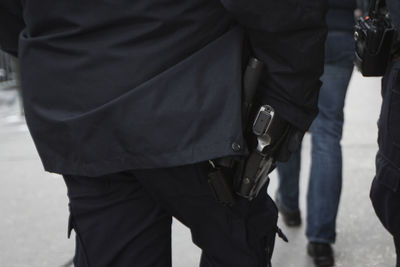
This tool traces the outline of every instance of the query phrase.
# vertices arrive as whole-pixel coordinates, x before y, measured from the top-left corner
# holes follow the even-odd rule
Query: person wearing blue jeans
[[[342,184],[342,155],[340,141],[341,141],[344,118],[343,110],[347,88],[353,71],[354,45],[352,30],[354,18],[355,1],[341,0],[331,0],[327,19],[329,30],[326,44],[324,73],[321,78],[323,85],[320,91],[318,106],[319,113],[310,128],[312,139],[312,160],[307,197],[307,208],[306,235],[309,241],[308,252],[317,266],[334,266],[334,259],[331,244],[335,242],[336,233],[335,229]],[[278,164],[279,184],[276,200],[284,221],[289,226],[295,226],[300,225],[301,221],[299,205],[299,179],[301,160],[301,150],[292,155],[288,162]]]

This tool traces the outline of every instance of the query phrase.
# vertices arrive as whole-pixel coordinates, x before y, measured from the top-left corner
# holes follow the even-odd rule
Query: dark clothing
[[[280,1],[272,0],[255,0],[251,2],[240,0],[192,0],[188,1],[142,0],[135,1],[121,0],[110,1],[28,0],[8,0],[0,0],[0,43],[3,48],[14,54],[18,51],[21,65],[25,109],[28,126],[46,170],[66,174],[96,176],[128,169],[156,168],[188,164],[228,155],[242,155],[246,153],[240,121],[241,93],[241,76],[243,69],[243,40],[249,40],[253,51],[266,65],[259,90],[262,102],[270,104],[282,116],[303,131],[307,129],[317,113],[317,99],[323,65],[326,2],[322,0]],[[242,150],[232,149],[233,142],[239,144]],[[18,34],[22,28],[18,50],[16,46]]]
[[[356,8],[356,0],[329,0],[329,8],[327,16],[327,21],[328,27],[330,31],[353,31],[355,22],[354,19],[354,11]]]
[[[135,171],[131,171],[94,178],[71,176],[65,176],[70,202],[71,224],[77,233],[77,249],[74,261],[76,267],[103,267],[107,266],[118,267],[134,266],[147,267],[171,267],[171,220],[173,215],[191,229],[193,242],[202,249],[201,267],[265,267],[269,263],[274,245],[277,216],[277,210],[271,199],[265,194],[260,194],[258,198],[250,202],[243,199],[232,208],[226,208],[215,202],[207,183],[207,165],[202,163],[193,165],[164,169]]]
[[[372,184],[370,196],[376,213],[383,224],[387,230],[394,234],[397,227],[397,231],[398,231],[399,226],[394,225],[395,223],[399,223],[400,198],[400,192],[395,192],[379,181],[379,178],[375,178]],[[396,232],[398,236],[394,236],[394,242],[397,256],[396,267],[400,267],[400,232]]]
[[[396,62],[390,65],[382,81],[382,96],[383,100],[380,117],[378,125],[379,129],[378,141],[379,149],[376,159],[376,176],[372,184],[370,195],[375,211],[385,228],[393,235],[397,257],[397,262],[396,267],[400,267],[400,62]],[[396,0],[386,0],[387,7],[391,16],[392,22],[397,31],[400,31],[400,2]]]
[[[396,267],[400,267],[400,256],[399,258],[400,252],[400,234],[399,236],[395,236],[394,239],[395,247],[396,249],[397,259]]]
[[[383,225],[395,238],[397,250],[400,246],[399,242],[400,232],[400,78],[400,62],[396,62],[388,68],[388,70],[383,79],[382,86],[382,93],[383,101],[378,125],[379,131],[378,139],[379,149],[376,159],[376,175],[371,190],[371,199],[376,212]],[[400,267],[400,254],[397,254],[398,262],[397,267]]]
[[[390,65],[382,81],[382,95],[383,101],[378,125],[379,129],[378,141],[379,149],[376,159],[376,176],[372,185],[370,195],[375,211],[385,228],[393,235],[397,254],[397,263],[396,267],[400,267],[400,62],[398,61]],[[400,30],[400,2],[397,0],[385,0],[394,26],[399,33]]]
[[[392,22],[397,31],[400,32],[400,1],[396,0],[386,0],[386,4],[389,11]]]
[[[265,64],[257,94],[261,102],[270,105],[284,118],[302,131],[307,129],[317,113],[317,99],[323,65],[323,56],[326,31],[325,14],[328,3],[324,0],[278,1],[274,0],[191,0],[186,1],[164,0],[104,0],[100,1],[44,0],[0,0],[0,46],[20,58],[24,101],[27,123],[46,170],[63,174],[68,187],[73,225],[77,233],[76,266],[170,266],[171,217],[175,217],[191,228],[193,240],[203,251],[201,266],[265,266],[270,262],[276,230],[277,210],[270,198],[264,193],[251,202],[241,199],[231,210],[214,201],[207,183],[207,164],[190,164],[230,155],[243,155],[247,153],[242,134],[241,115],[242,73],[251,52]]]
[[[5,51],[12,54],[12,55],[16,56],[18,52],[18,33],[25,27],[21,11],[22,7],[20,1],[10,0],[1,0],[0,3],[0,48]]]

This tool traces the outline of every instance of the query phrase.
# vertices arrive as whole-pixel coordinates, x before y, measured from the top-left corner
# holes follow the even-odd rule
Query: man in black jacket
[[[241,78],[246,46],[266,65],[258,90],[258,99],[264,104],[268,104],[296,130],[304,133],[317,113],[317,98],[323,64],[323,45],[326,32],[324,18],[326,3],[320,0],[284,1],[202,0],[180,1],[150,0],[56,1],[0,0],[0,44],[3,49],[19,57],[21,67],[25,109],[28,126],[46,171],[63,174],[67,185],[71,212],[70,225],[77,233],[75,266],[170,266],[170,227],[172,215],[191,228],[193,240],[203,251],[201,266],[266,266],[270,260],[276,228],[276,210],[270,198],[262,194],[251,202],[241,198],[233,208],[223,207],[214,201],[207,184],[208,160],[228,156],[243,156],[247,154],[241,123]]]
[[[382,104],[380,116],[378,123],[379,132],[378,139],[379,150],[376,157],[376,176],[372,184],[370,195],[376,213],[384,226],[393,235],[397,256],[397,262],[396,267],[400,267],[400,75],[400,41],[396,40],[392,61],[387,69],[382,81]],[[386,0],[387,7],[392,20],[393,25],[398,33],[400,32],[400,2],[396,0]]]

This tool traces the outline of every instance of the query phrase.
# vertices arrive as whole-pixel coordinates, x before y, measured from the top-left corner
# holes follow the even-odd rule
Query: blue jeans
[[[340,142],[342,135],[344,117],[343,112],[346,92],[353,70],[353,41],[351,33],[345,32],[329,32],[326,47],[325,69],[322,78],[323,85],[320,92],[318,105],[320,111],[310,128],[312,136],[312,160],[307,199],[307,216],[306,235],[310,242],[334,243],[336,235],[335,227],[342,182],[342,155]],[[290,211],[299,210],[299,177],[301,156],[299,151],[294,153],[288,162],[278,164],[279,184],[277,197],[283,206]]]

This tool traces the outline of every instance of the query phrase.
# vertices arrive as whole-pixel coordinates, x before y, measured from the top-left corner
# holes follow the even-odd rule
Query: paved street
[[[19,114],[18,100],[14,90],[6,90],[0,85],[0,208],[1,212],[0,229],[0,267],[60,267],[71,259],[74,251],[74,241],[66,239],[67,225],[67,204],[66,189],[61,178],[57,175],[44,172],[26,127]],[[378,117],[380,102],[379,89],[380,83],[379,79],[364,79],[357,73],[353,76],[346,103],[346,119],[343,142],[344,164],[343,190],[337,228],[338,232],[337,242],[334,247],[336,256],[336,266],[351,267],[394,267],[394,250],[390,236],[384,230],[374,215],[368,196],[370,183],[374,175],[374,157],[377,149],[376,142],[376,122]],[[307,241],[304,236],[304,227],[288,229],[280,223],[290,240],[289,245],[278,239],[277,240],[273,263],[274,267],[313,267],[312,262],[307,255],[305,249]],[[173,257],[174,267],[197,267],[201,251],[191,243],[189,231],[175,220],[173,227]],[[301,200],[303,219],[305,215],[305,197],[307,186],[308,168],[310,160],[310,138],[306,135],[303,150]],[[269,193],[274,196],[276,185],[276,174],[272,174]]]

